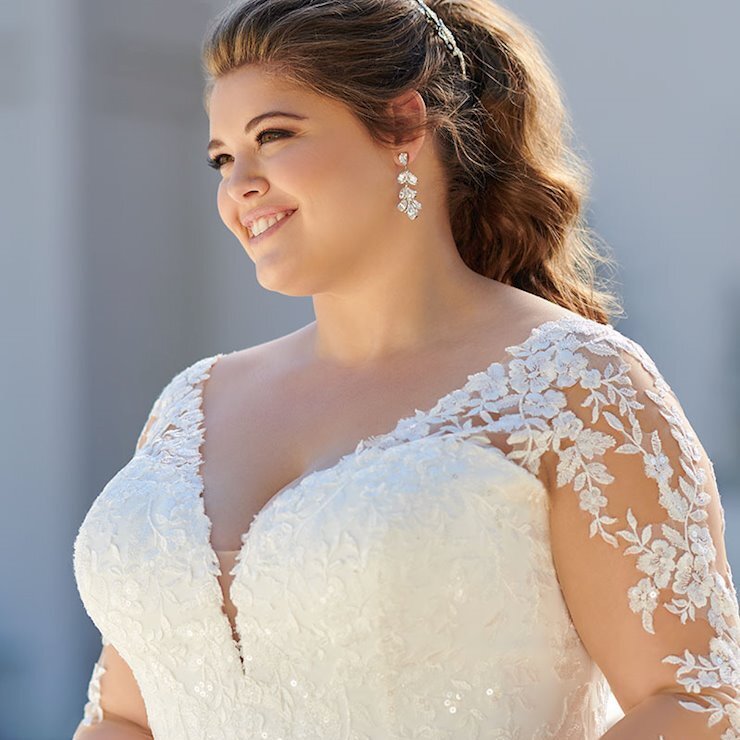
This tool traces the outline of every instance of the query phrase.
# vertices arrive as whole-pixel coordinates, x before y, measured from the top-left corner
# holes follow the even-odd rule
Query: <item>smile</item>
[[[248,232],[251,242],[260,241],[276,231],[295,211],[288,211],[265,218],[258,219],[248,227]]]

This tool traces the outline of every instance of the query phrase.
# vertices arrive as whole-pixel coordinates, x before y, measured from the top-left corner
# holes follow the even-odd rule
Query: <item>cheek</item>
[[[356,148],[335,146],[321,152],[311,152],[291,175],[291,181],[295,186],[294,192],[301,194],[300,198],[308,200],[312,205],[312,215],[321,221],[330,223],[332,231],[353,232],[360,228],[366,231],[367,223],[376,219],[383,198],[393,197],[392,179],[389,192],[387,178],[380,173],[377,160]]]

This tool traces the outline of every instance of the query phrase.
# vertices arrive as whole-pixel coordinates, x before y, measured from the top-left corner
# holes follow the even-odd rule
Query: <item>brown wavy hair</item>
[[[607,323],[622,309],[617,298],[607,290],[597,267],[614,267],[613,260],[595,248],[598,238],[585,222],[584,209],[592,174],[570,143],[573,131],[557,82],[536,36],[516,15],[488,0],[440,0],[427,3],[451,30],[465,58],[467,74],[463,76],[459,63],[429,25],[415,0],[240,0],[221,11],[209,24],[202,45],[201,61],[206,82],[203,100],[206,109],[215,80],[244,64],[262,64],[267,72],[345,104],[365,126],[374,141],[393,146],[416,137],[420,126],[432,135],[447,176],[449,216],[458,251],[468,267],[481,274],[539,296],[601,323]],[[427,106],[426,122],[416,125],[387,116],[389,101],[415,88]]]

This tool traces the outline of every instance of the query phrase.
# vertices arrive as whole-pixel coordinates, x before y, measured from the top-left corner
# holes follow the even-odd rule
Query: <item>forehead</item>
[[[318,116],[331,112],[338,112],[342,107],[339,103],[310,91],[288,79],[257,65],[245,65],[217,79],[214,84],[208,100],[208,116],[213,128],[222,126],[229,127],[232,123],[238,126],[243,124],[246,116],[252,117],[269,110],[282,110],[299,112],[306,116]]]
[[[256,65],[246,65],[229,72],[215,80],[209,101],[211,106],[225,100],[234,99],[241,99],[291,93],[298,94],[301,90],[285,78]]]

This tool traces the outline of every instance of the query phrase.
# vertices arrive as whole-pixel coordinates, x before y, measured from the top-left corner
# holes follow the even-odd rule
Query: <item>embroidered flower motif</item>
[[[579,495],[580,503],[580,508],[594,515],[598,515],[601,508],[607,505],[607,500],[602,494],[599,488],[593,487],[582,490]]]
[[[638,569],[650,576],[652,576],[655,583],[659,588],[664,588],[668,586],[672,573],[676,568],[675,555],[676,557],[676,548],[668,544],[665,540],[655,539],[651,543],[648,551],[643,554],[638,558],[637,565]]]
[[[685,553],[678,561],[673,589],[678,594],[687,594],[692,608],[689,615],[694,619],[694,607],[705,607],[713,585],[713,579],[710,573],[709,562],[705,556],[694,556],[690,553]]]
[[[545,419],[551,419],[559,414],[565,406],[567,402],[565,395],[560,391],[552,389],[548,389],[544,394],[536,392],[527,394],[522,403],[522,411],[528,416],[539,417]]]
[[[515,392],[525,394],[529,392],[542,392],[551,387],[553,382],[557,376],[557,371],[552,362],[550,352],[543,351],[534,353],[523,360],[515,359],[511,361],[509,369],[509,382],[511,387]]]
[[[344,462],[306,478],[267,509],[242,541],[231,594],[239,609],[236,636],[220,608],[219,565],[209,547],[210,523],[203,510],[199,447],[203,440],[202,384],[216,358],[205,358],[176,376],[154,402],[149,429],[134,457],[97,498],[75,541],[75,573],[85,606],[115,642],[126,646],[159,735],[180,736],[185,722],[194,737],[215,740],[227,736],[306,739],[347,732],[345,709],[352,709],[353,732],[369,734],[377,728],[377,701],[384,701],[383,715],[431,739],[484,733],[491,737],[540,736],[583,736],[582,717],[593,718],[588,737],[603,735],[603,688],[562,604],[549,546],[545,492],[537,473],[547,452],[557,455],[556,487],[570,486],[589,525],[588,533],[634,559],[635,583],[626,589],[627,603],[646,631],[655,635],[654,614],[659,605],[683,624],[704,618],[715,632],[702,655],[687,650],[662,660],[676,666],[676,681],[698,701],[680,703],[689,711],[707,713],[708,726],[729,723],[722,740],[740,740],[738,711],[740,620],[733,585],[716,571],[716,549],[706,522],[708,506],[716,504],[701,468],[702,450],[663,378],[639,345],[597,322],[571,318],[538,326],[523,344],[507,348],[508,357],[469,377],[467,384],[443,397],[432,409],[401,420],[393,431],[363,440]],[[638,522],[639,503],[609,511],[616,455],[636,455],[665,515],[662,521]],[[544,717],[532,730],[552,675],[565,700],[557,717]],[[654,383],[638,395],[627,359],[639,361]],[[386,661],[374,665],[362,641],[376,647],[378,617]],[[364,575],[369,572],[386,584],[385,599],[373,599]],[[94,715],[100,669],[95,666],[85,713]],[[419,623],[427,623],[435,642],[425,646]],[[661,445],[675,439],[680,455],[666,454]],[[643,428],[655,417],[665,420],[665,430]],[[403,605],[392,611],[391,593],[404,593]],[[318,681],[315,673],[324,660],[332,666]],[[659,414],[640,413],[650,403]],[[570,393],[586,396],[577,405]],[[442,590],[422,591],[437,582]]]
[[[557,373],[556,383],[558,387],[569,387],[575,384],[587,370],[588,366],[588,360],[584,354],[567,349],[563,349],[556,352],[554,363]]]
[[[553,446],[556,451],[560,451],[560,441],[563,439],[571,441],[577,439],[584,426],[583,422],[570,410],[565,410],[553,419],[551,425],[554,433]]]
[[[590,369],[581,373],[580,384],[584,389],[596,389],[602,384],[602,378],[600,372],[596,369]]]
[[[733,590],[727,586],[722,576],[715,572],[714,575],[714,581],[710,595],[711,607],[711,611],[718,619],[722,617],[735,615],[737,607],[737,599]],[[728,629],[725,623],[724,630]]]
[[[628,591],[629,605],[632,611],[636,613],[642,613],[645,620],[644,612],[651,614],[656,609],[658,593],[653,582],[648,578],[644,578],[639,581],[637,585],[632,587]],[[652,620],[650,620],[650,625],[652,629]]]
[[[690,524],[688,530],[691,553],[701,556],[712,562],[716,556],[716,551],[714,547],[709,529],[707,527],[696,524]]]
[[[709,726],[728,719],[732,726],[723,736],[723,740],[740,740],[735,727],[740,690],[737,670],[727,667],[737,665],[740,624],[736,595],[714,568],[716,550],[708,528],[702,525],[712,498],[702,487],[706,480],[706,472],[697,466],[704,454],[695,434],[679,411],[673,393],[641,346],[616,333],[607,333],[576,345],[561,342],[553,364],[559,372],[556,383],[569,388],[575,382],[589,393],[582,405],[591,408],[591,423],[602,419],[623,438],[619,444],[613,435],[592,429],[570,408],[564,408],[550,420],[552,449],[558,454],[557,487],[570,484],[579,497],[579,507],[591,515],[590,537],[598,533],[608,544],[618,547],[618,537],[629,543],[623,554],[637,556],[636,568],[647,575],[627,590],[629,609],[641,615],[642,627],[654,634],[653,614],[659,603],[660,589],[670,588],[675,597],[663,604],[667,611],[677,616],[683,624],[703,616],[715,630],[717,642],[711,642],[708,657],[685,652],[685,656],[667,656],[663,662],[678,664],[677,681],[689,691],[700,692],[702,687],[725,688],[725,700],[704,695],[704,704],[688,703],[685,708],[709,714]],[[606,514],[609,496],[608,486],[615,481],[605,462],[611,449],[620,454],[641,455],[646,479],[656,482],[658,500],[668,514],[665,522],[640,527],[630,508],[627,512],[627,527],[613,533],[612,528],[619,520]],[[680,471],[675,489],[671,484],[677,464],[663,451],[661,436],[656,428],[644,433],[639,412],[646,407],[633,387],[626,356],[638,360],[653,380],[653,388],[644,390],[645,401],[654,404],[680,450]],[[547,347],[539,340],[532,358],[517,351],[518,365],[512,364],[512,391],[523,392],[531,381],[552,376],[546,367]],[[526,449],[508,456],[525,461],[529,469],[535,469],[533,458],[535,419],[526,418],[510,441]],[[550,416],[550,410],[533,403],[521,409],[538,420]],[[610,360],[592,364],[583,360],[589,355]],[[537,431],[538,453],[543,432]],[[723,668],[717,671],[716,661],[721,660]]]
[[[668,457],[661,452],[656,455],[645,454],[644,458],[645,464],[645,472],[646,476],[660,482],[664,483],[671,479],[673,475],[673,470]]]

